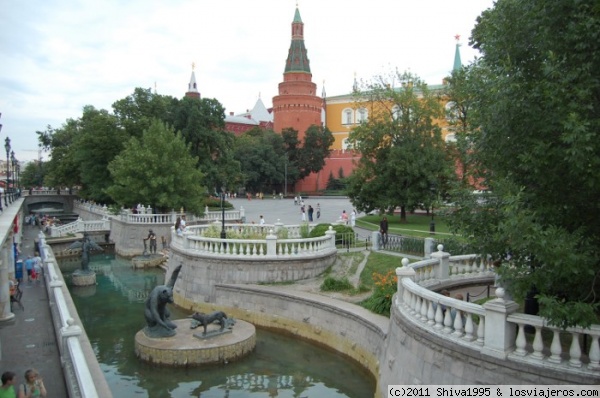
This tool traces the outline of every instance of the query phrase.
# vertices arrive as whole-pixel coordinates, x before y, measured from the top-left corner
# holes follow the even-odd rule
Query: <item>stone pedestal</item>
[[[148,338],[142,329],[135,336],[135,351],[138,358],[154,364],[183,367],[225,363],[244,357],[254,349],[256,342],[256,330],[254,325],[238,319],[231,332],[204,339],[196,338],[194,334],[202,333],[202,327],[191,329],[191,318],[172,321],[177,327],[175,336],[163,338]],[[211,324],[208,328],[208,333],[221,327],[217,324]]]
[[[76,270],[72,275],[72,284],[75,286],[90,286],[96,284],[96,273],[93,271],[88,271]]]

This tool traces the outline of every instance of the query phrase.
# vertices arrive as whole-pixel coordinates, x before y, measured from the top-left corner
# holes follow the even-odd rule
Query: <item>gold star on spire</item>
[[[459,41],[460,40],[460,36],[461,35],[457,34],[454,36],[456,41]]]

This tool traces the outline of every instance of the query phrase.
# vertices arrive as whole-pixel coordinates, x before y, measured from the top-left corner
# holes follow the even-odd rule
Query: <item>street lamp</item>
[[[4,200],[5,198],[5,206],[8,206],[7,199],[8,190],[9,184],[9,176],[10,172],[9,165],[9,156],[11,148],[10,142],[10,138],[6,136],[5,143],[5,147],[7,159],[7,171],[6,180],[5,195]]]
[[[224,201],[225,195],[224,188],[222,188],[221,196],[221,200],[222,220],[222,227],[221,236],[220,234],[221,239],[226,239],[225,222],[224,205]]]
[[[431,186],[430,190],[432,194],[431,213],[430,230],[430,234],[434,235],[435,234],[435,230],[434,211],[434,206],[435,200],[432,198],[435,198],[436,188],[435,184]]]
[[[13,193],[17,192],[16,191],[16,184],[15,180],[16,176],[16,162],[14,150],[12,151],[11,152],[11,158],[10,156],[12,167],[12,173],[13,189]]]

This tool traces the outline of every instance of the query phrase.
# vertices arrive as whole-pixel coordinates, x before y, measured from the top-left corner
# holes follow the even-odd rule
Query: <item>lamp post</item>
[[[10,172],[9,163],[9,156],[11,148],[10,142],[10,138],[6,136],[5,143],[5,147],[7,159],[7,172],[6,179],[5,196],[4,198],[5,202],[5,206],[8,206],[7,198],[9,183],[9,176]]]
[[[222,225],[221,236],[220,234],[221,239],[226,239],[225,222],[224,205],[224,201],[225,195],[224,188],[222,188],[221,196],[221,200],[222,220]]]
[[[284,174],[285,178],[284,185],[284,198],[287,198],[287,174],[288,158],[287,151],[286,153],[286,157],[284,167]]]
[[[434,208],[436,188],[433,184],[430,189],[432,194],[431,214],[430,229],[430,234],[434,235],[435,233],[435,229],[434,212]]]
[[[13,190],[13,194],[16,194],[16,180],[15,182],[16,176],[16,162],[14,150],[12,152],[11,150],[11,155],[10,160],[11,158],[12,172],[12,180]],[[12,200],[16,200],[16,196],[13,196],[14,199]]]

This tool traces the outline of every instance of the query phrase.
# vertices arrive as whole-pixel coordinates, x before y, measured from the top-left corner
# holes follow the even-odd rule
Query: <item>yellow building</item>
[[[335,139],[331,149],[345,151],[351,149],[347,139],[351,130],[363,120],[368,120],[369,112],[368,108],[359,107],[352,93],[330,97],[326,97],[323,92],[324,103],[325,101],[324,123],[332,133]],[[447,141],[455,141],[454,135],[448,128],[448,124],[446,118],[433,121],[442,128],[442,138]],[[460,56],[459,45],[457,41],[453,69],[458,69],[462,67]],[[445,85],[443,84],[428,85],[429,89],[434,92],[441,92]],[[442,98],[444,108],[447,109],[450,104]]]

